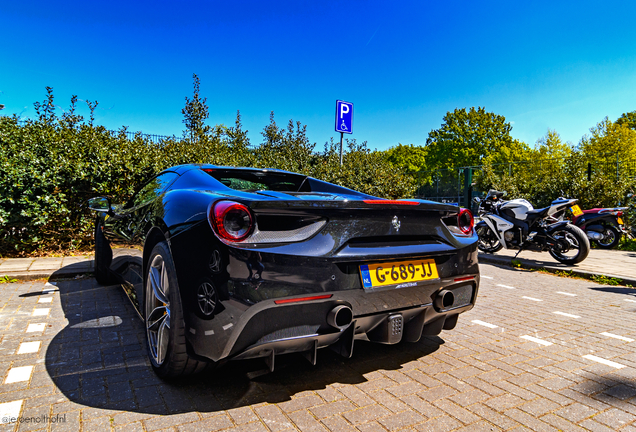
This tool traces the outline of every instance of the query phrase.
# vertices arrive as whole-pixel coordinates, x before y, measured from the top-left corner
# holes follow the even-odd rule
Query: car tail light
[[[232,242],[239,242],[247,238],[253,230],[254,224],[252,215],[248,207],[243,204],[231,201],[218,201],[213,205],[209,215],[210,222],[217,236],[224,240]]]
[[[394,205],[419,205],[420,203],[415,201],[399,200],[377,199],[379,200],[363,200],[364,203],[369,204],[376,204],[385,205],[389,204]]]
[[[325,295],[319,295],[306,297],[287,299],[275,300],[274,303],[277,304],[283,304],[301,302],[317,300],[327,299],[332,297],[332,294],[327,294]]]
[[[471,234],[473,229],[474,223],[474,218],[472,213],[469,209],[462,208],[458,214],[457,218],[458,218],[457,222],[458,226],[462,233],[467,234]]]

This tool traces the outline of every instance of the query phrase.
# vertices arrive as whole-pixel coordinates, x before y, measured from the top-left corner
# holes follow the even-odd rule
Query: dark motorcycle
[[[588,238],[596,243],[598,247],[605,249],[611,249],[617,246],[620,240],[622,235],[625,231],[623,219],[623,212],[627,207],[613,208],[597,208],[586,210],[581,210],[577,205],[571,208],[574,217],[572,223],[582,229],[586,234]]]

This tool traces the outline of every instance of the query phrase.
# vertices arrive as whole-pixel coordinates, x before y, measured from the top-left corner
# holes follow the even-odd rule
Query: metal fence
[[[123,132],[129,140],[133,140],[138,134],[143,138],[141,139],[147,140],[153,143],[157,144],[163,140],[171,139],[177,137],[173,136],[169,136],[154,134],[146,134],[139,132],[125,131],[107,130],[105,131],[114,136],[116,136]],[[18,120],[18,126],[24,126],[30,122],[27,120]]]

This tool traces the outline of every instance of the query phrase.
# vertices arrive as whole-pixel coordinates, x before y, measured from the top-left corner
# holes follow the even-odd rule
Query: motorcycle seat
[[[526,213],[526,220],[528,224],[532,224],[535,220],[547,216],[547,213],[550,207],[544,207],[546,208],[531,210]]]

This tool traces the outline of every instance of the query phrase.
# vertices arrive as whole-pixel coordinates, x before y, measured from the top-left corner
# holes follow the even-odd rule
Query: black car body
[[[355,339],[391,344],[402,340],[418,341],[422,335],[435,335],[455,327],[459,314],[472,308],[478,292],[477,238],[472,228],[472,214],[457,207],[420,200],[384,200],[306,176],[277,170],[220,167],[208,165],[181,165],[164,171],[141,188],[125,206],[112,206],[104,197],[91,200],[90,207],[98,212],[96,228],[96,275],[102,282],[121,282],[146,322],[148,351],[156,372],[163,377],[177,376],[197,371],[207,364],[236,359],[264,357],[272,371],[276,355],[301,351],[315,364],[317,349],[329,346],[347,358],[351,356]]]

